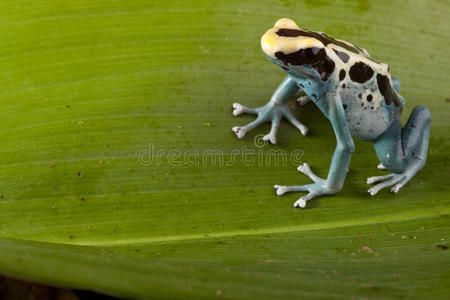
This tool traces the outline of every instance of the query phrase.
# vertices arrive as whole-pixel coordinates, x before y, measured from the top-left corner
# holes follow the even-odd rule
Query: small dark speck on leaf
[[[4,197],[3,193],[1,196],[0,194],[0,198],[3,199]]]
[[[367,252],[368,253],[372,253],[373,251],[370,247],[364,246],[363,245],[362,250]]]
[[[450,102],[450,98],[448,98],[447,97],[446,102]]]
[[[70,235],[69,237],[70,239],[74,239],[74,235]]]
[[[50,162],[50,167],[54,167],[55,165],[55,163],[54,162]]]
[[[380,288],[371,284],[365,284],[365,283],[361,285],[362,288],[370,290],[374,292],[377,292],[381,289]]]
[[[69,108],[71,107],[70,104],[67,104],[66,107]]]
[[[80,199],[81,201],[85,201],[85,197],[81,197]]]
[[[448,246],[440,244],[438,245],[437,246],[437,247],[442,249],[443,250],[447,250],[448,248]]]
[[[78,177],[81,178],[83,177],[83,174],[80,170],[77,174]]]

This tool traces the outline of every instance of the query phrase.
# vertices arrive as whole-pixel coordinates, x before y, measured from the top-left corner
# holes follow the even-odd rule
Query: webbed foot
[[[326,180],[319,177],[313,173],[307,163],[304,163],[296,169],[300,172],[306,175],[315,182],[307,185],[297,186],[289,186],[275,185],[274,187],[277,195],[280,196],[288,192],[308,192],[308,194],[299,198],[294,204],[294,207],[299,208],[306,208],[306,202],[316,197],[324,195],[332,194],[334,193],[328,185]]]
[[[257,115],[256,119],[252,122],[244,126],[238,126],[231,128],[238,138],[243,138],[245,134],[263,123],[271,121],[272,125],[270,132],[262,138],[262,139],[276,145],[276,134],[279,128],[280,122],[283,117],[287,119],[291,123],[300,130],[303,135],[308,134],[308,128],[298,121],[286,104],[279,104],[270,102],[263,106],[258,108],[249,108],[238,103],[233,103],[233,115],[237,116],[243,113],[253,114]]]

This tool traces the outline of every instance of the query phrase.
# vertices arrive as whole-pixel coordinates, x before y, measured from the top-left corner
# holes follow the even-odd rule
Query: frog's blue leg
[[[395,90],[398,92],[400,91],[401,85],[399,79],[395,77],[391,77],[391,80],[393,84]],[[387,170],[387,168],[381,163],[376,167],[379,169],[383,170]],[[404,101],[402,101],[402,102],[404,106]]]
[[[286,77],[273,94],[271,100],[264,106],[257,108],[249,108],[237,103],[233,103],[233,115],[237,116],[243,113],[256,114],[257,119],[245,126],[238,126],[231,128],[238,138],[242,138],[248,132],[263,123],[271,121],[272,125],[270,133],[266,135],[263,139],[273,144],[276,144],[276,134],[280,124],[281,119],[284,117],[300,130],[303,135],[308,134],[308,129],[294,117],[287,105],[289,99],[296,94],[297,94],[300,89],[294,80]]]
[[[309,193],[302,197],[294,203],[294,207],[299,207],[304,208],[306,205],[306,201],[310,200],[318,196],[325,195],[334,194],[341,190],[343,186],[350,161],[351,155],[355,147],[348,127],[346,118],[340,98],[335,94],[328,94],[325,99],[319,101],[319,106],[322,105],[321,110],[329,116],[337,140],[337,144],[328,175],[327,179],[320,178],[312,172],[307,164],[300,165],[298,170],[311,178],[316,183],[302,186],[286,186],[274,185],[277,195],[281,195],[287,192],[300,191],[305,191]],[[324,106],[324,101],[326,102]]]
[[[366,180],[368,184],[381,182],[367,191],[372,195],[376,195],[383,188],[394,185],[390,192],[395,193],[415,176],[416,173],[422,169],[426,161],[429,141],[431,115],[428,109],[422,106],[418,106],[413,111],[407,123],[402,130],[400,120],[394,121],[390,128],[374,143],[376,152],[378,157],[384,166],[393,173],[391,175],[371,177]]]

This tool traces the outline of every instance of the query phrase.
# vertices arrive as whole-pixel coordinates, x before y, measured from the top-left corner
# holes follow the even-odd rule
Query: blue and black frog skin
[[[421,170],[426,161],[429,140],[431,115],[428,109],[422,106],[416,106],[406,124],[403,128],[399,117],[406,102],[399,93],[400,81],[390,75],[388,65],[372,60],[367,51],[342,40],[336,39],[324,33],[300,29],[294,21],[284,18],[279,20],[261,38],[262,49],[267,58],[287,73],[286,77],[275,91],[268,103],[260,108],[249,108],[237,103],[233,103],[233,112],[235,116],[245,113],[257,115],[256,120],[245,126],[231,128],[238,138],[242,138],[246,133],[265,122],[271,122],[271,130],[263,139],[273,144],[276,144],[276,134],[282,117],[298,128],[304,136],[308,133],[307,127],[297,120],[287,105],[288,100],[302,90],[307,95],[297,99],[301,106],[311,100],[331,122],[337,141],[327,179],[320,178],[314,174],[306,163],[299,166],[297,170],[308,176],[315,183],[298,186],[274,185],[277,195],[282,195],[287,192],[308,192],[294,203],[294,207],[304,208],[307,201],[319,196],[334,194],[342,189],[349,166],[351,155],[355,149],[353,137],[373,143],[380,163],[377,168],[390,170],[390,175],[367,178],[367,184],[377,184],[367,190],[372,196],[385,187],[392,186],[391,192],[396,193]]]

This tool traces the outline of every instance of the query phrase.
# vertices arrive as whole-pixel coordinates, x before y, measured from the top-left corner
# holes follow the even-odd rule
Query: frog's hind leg
[[[375,148],[378,156],[383,165],[393,173],[391,175],[371,177],[366,180],[368,184],[379,183],[367,191],[372,195],[374,195],[383,188],[394,185],[390,192],[396,193],[408,182],[414,177],[416,173],[422,169],[426,161],[429,141],[431,114],[426,107],[420,106],[414,109],[405,127],[401,128],[400,121],[396,121],[375,143]]]
[[[397,78],[392,76],[391,79],[395,90],[398,92],[400,91],[401,85],[400,80]],[[381,163],[377,165],[377,168],[383,170],[387,170],[387,168]]]

